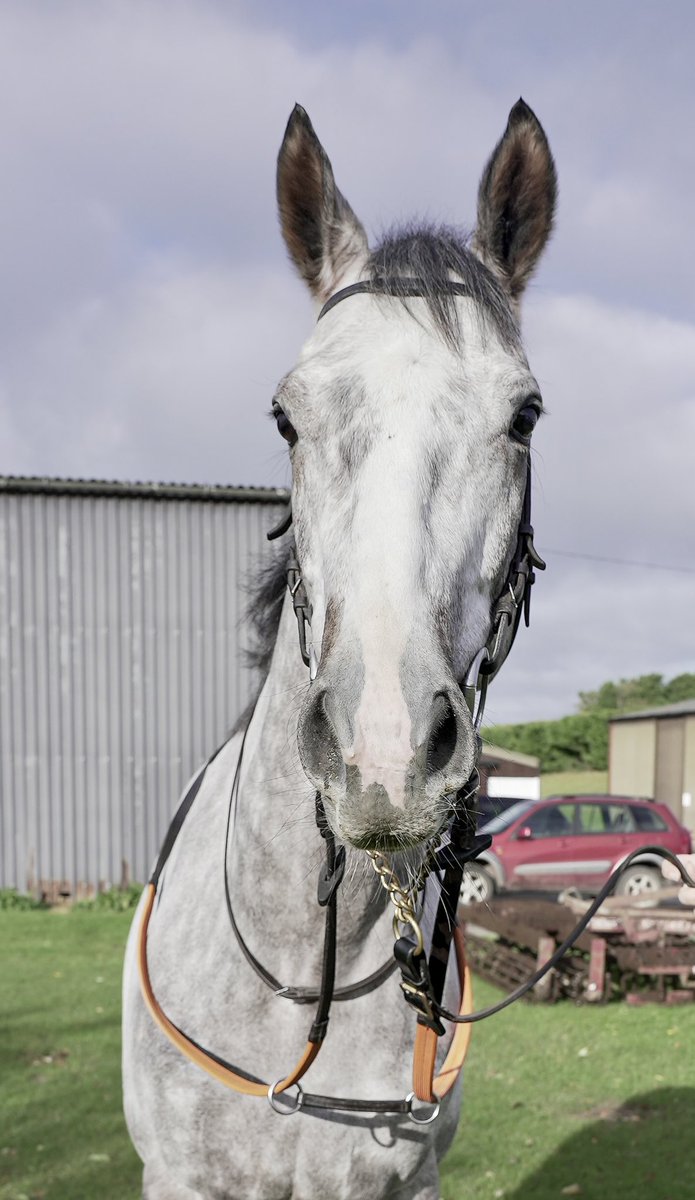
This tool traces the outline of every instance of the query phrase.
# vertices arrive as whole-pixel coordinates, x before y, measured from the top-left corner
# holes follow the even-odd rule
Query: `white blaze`
[[[354,745],[344,750],[344,761],[359,768],[363,790],[376,783],[384,787],[393,806],[404,807],[406,771],[413,754],[411,719],[403,692],[400,669],[413,623],[417,568],[415,507],[417,470],[415,450],[422,442],[413,426],[417,424],[417,409],[408,405],[402,393],[391,407],[384,396],[383,426],[362,470],[353,524],[360,541],[353,544],[354,561],[360,565],[354,577],[348,616],[349,626],[359,640],[365,675],[363,688],[354,720]]]

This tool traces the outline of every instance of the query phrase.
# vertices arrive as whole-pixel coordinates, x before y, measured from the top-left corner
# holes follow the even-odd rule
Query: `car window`
[[[545,807],[529,816],[527,823],[534,837],[539,838],[564,836],[572,833],[573,827],[573,818],[575,805],[570,803]]]
[[[535,801],[520,801],[505,811],[494,817],[481,827],[486,833],[495,834],[500,832],[507,828],[512,824],[525,812],[534,806]]]
[[[607,815],[604,806],[597,804],[582,804],[578,806],[577,819],[577,827],[578,833],[585,835],[592,834],[601,834],[606,832],[608,827],[606,819]]]
[[[636,828],[634,819],[633,810],[630,806],[626,805],[613,804],[605,806],[606,808],[610,832],[621,833],[635,832]]]
[[[485,795],[477,797],[476,801],[475,810],[477,813],[479,826],[488,821],[505,813],[511,808],[523,802],[518,798],[500,797],[491,797]]]
[[[662,831],[668,830],[668,825],[658,812],[647,806],[632,806],[631,811],[637,830],[641,832]]]
[[[577,831],[584,835],[635,832],[635,825],[630,807],[624,804],[591,803],[578,805],[577,818]]]

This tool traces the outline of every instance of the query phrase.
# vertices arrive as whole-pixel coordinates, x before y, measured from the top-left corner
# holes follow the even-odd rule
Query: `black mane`
[[[245,665],[256,672],[259,680],[257,689],[250,703],[237,720],[232,730],[232,734],[245,729],[249,722],[259,694],[269,670],[278,630],[287,582],[287,572],[290,544],[287,543],[258,568],[250,577],[246,585],[248,600],[245,612],[246,626],[250,631],[250,643],[244,650]]]
[[[481,311],[490,321],[505,345],[519,345],[519,330],[505,291],[492,274],[468,247],[468,239],[462,232],[450,227],[411,224],[389,231],[371,253],[369,264],[370,279],[377,284],[405,276],[417,278],[423,285],[423,294],[431,314],[444,338],[451,344],[458,342],[461,334],[454,295],[443,290],[453,276],[462,281]]]

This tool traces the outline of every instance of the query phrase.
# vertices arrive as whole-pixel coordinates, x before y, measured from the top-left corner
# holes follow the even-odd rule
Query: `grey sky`
[[[0,473],[279,484],[288,482],[284,450],[265,414],[277,379],[287,370],[310,324],[310,307],[284,256],[274,210],[274,160],[293,101],[304,103],[332,160],[339,184],[373,236],[395,219],[418,215],[471,226],[479,173],[520,93],[546,127],[558,165],[561,192],[557,232],[528,298],[524,320],[529,356],[551,414],[536,435],[535,518],[538,546],[693,567],[693,445],[695,437],[695,292],[691,211],[695,187],[693,47],[695,7],[684,3],[468,3],[458,0],[358,2],[347,5],[141,0],[137,3],[5,2],[0,5],[0,152],[2,163],[0,378]],[[695,669],[692,627],[695,575],[614,567],[549,555],[549,569],[534,591],[534,626],[520,640],[489,700],[497,720],[558,714],[572,709],[577,692],[614,676]]]

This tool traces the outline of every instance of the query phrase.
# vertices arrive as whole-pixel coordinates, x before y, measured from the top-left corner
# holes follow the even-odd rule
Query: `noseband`
[[[416,1124],[429,1124],[438,1114],[440,1101],[453,1087],[464,1063],[470,1035],[470,1025],[497,1013],[527,993],[555,966],[581,935],[621,875],[636,857],[649,851],[673,863],[685,884],[695,884],[675,855],[660,847],[641,847],[628,856],[612,874],[572,932],[543,966],[499,1003],[472,1012],[472,995],[461,930],[457,921],[458,899],[465,866],[491,845],[491,835],[476,834],[472,804],[480,784],[477,763],[482,744],[479,734],[488,682],[496,676],[511,649],[523,615],[529,625],[531,589],[536,571],[546,566],[534,548],[531,518],[531,477],[529,461],[516,546],[502,590],[491,608],[490,636],[471,661],[462,687],[477,737],[476,765],[465,787],[452,798],[446,842],[439,835],[428,844],[418,876],[411,886],[404,887],[382,853],[368,852],[373,867],[394,908],[394,958],[358,984],[335,990],[337,896],[346,863],[344,846],[337,847],[318,792],[316,796],[316,822],[327,853],[318,881],[318,902],[326,911],[322,976],[319,989],[284,986],[267,971],[246,945],[234,916],[227,869],[229,842],[237,799],[246,732],[242,740],[230,796],[225,839],[224,868],[225,895],[231,927],[247,962],[276,996],[301,1004],[318,1003],[303,1055],[288,1075],[271,1085],[201,1046],[166,1016],[153,993],[147,962],[147,934],[160,876],[216,752],[194,780],[175,814],[146,891],[139,936],[139,969],[143,996],[154,1021],[177,1048],[206,1072],[242,1095],[266,1096],[274,1111],[286,1116],[299,1110],[408,1115]],[[404,998],[417,1014],[413,1067],[413,1092],[399,1100],[363,1100],[303,1093],[299,1082],[317,1056],[326,1035],[332,1000],[351,1000],[379,987],[397,967]],[[313,681],[319,665],[311,637],[311,610],[293,540],[288,559],[287,584],[297,621],[300,653]],[[341,301],[360,293],[419,298],[428,293],[422,280],[405,278],[354,283],[331,296],[318,315],[319,321]],[[438,901],[430,951],[427,956],[418,917],[418,900],[430,878],[438,880]],[[450,1013],[442,1003],[452,941],[455,948],[461,991],[460,1012]],[[444,1065],[435,1076],[437,1041],[445,1032],[443,1019],[456,1025]],[[289,532],[292,521],[291,506],[282,521],[266,535],[272,541]],[[465,284],[453,280],[440,288],[444,294],[471,295]],[[298,1088],[294,1106],[281,1098],[292,1086]]]

